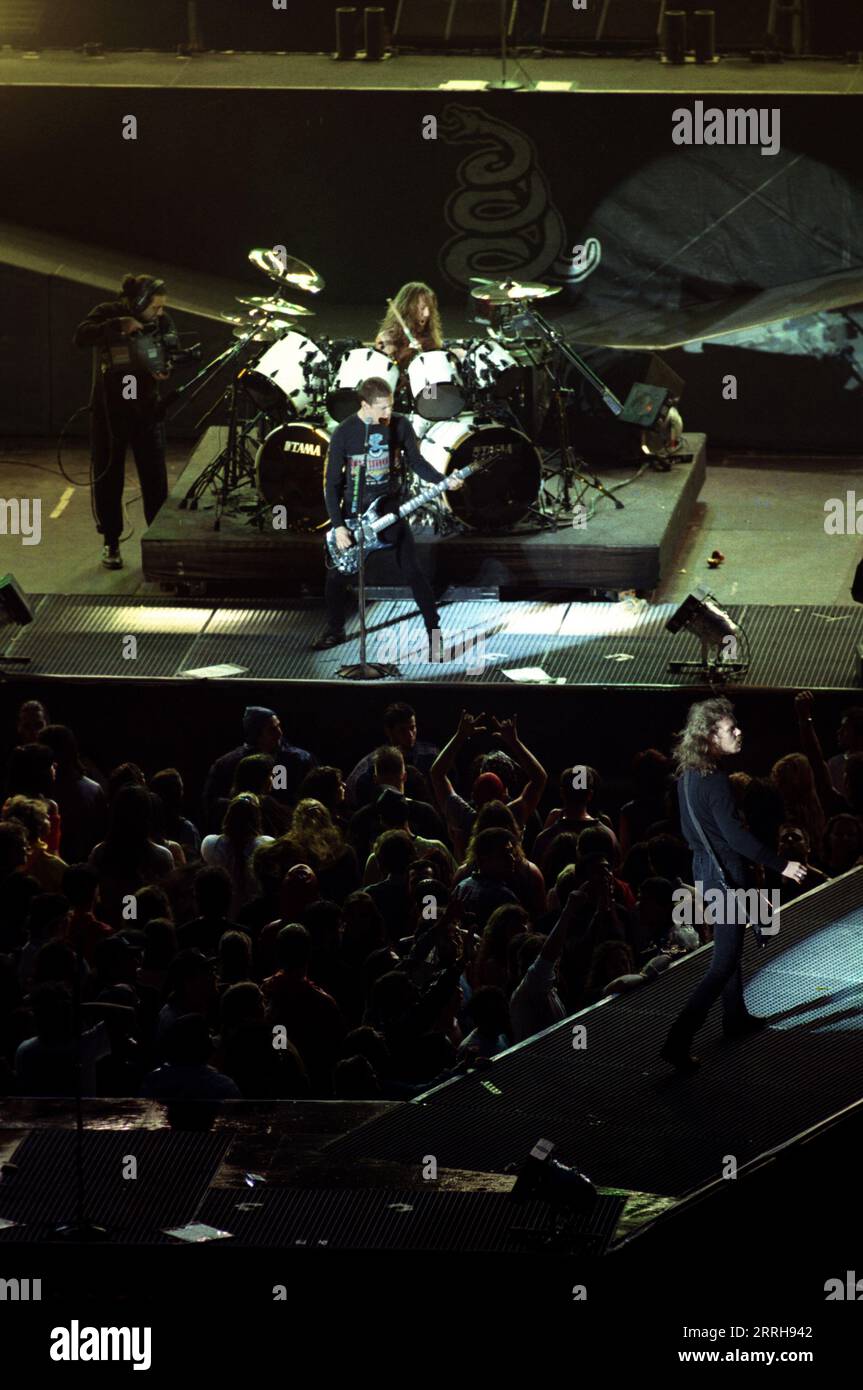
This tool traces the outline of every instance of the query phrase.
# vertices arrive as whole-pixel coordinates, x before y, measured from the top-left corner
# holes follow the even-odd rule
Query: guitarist
[[[346,550],[355,542],[345,523],[346,516],[356,517],[381,496],[390,496],[394,508],[399,505],[406,481],[402,455],[416,474],[428,483],[441,483],[441,475],[422,457],[412,428],[406,417],[393,413],[393,396],[387,383],[380,378],[369,378],[359,387],[360,409],[337,427],[330,440],[325,479],[325,494],[328,514],[340,550]],[[430,584],[418,565],[412,530],[404,517],[382,533],[382,539],[394,548],[396,561],[422,615],[432,651],[432,632],[439,627],[439,618]],[[344,618],[349,577],[333,566],[327,570],[325,589],[328,628],[312,648],[321,651],[345,642]],[[364,488],[359,488],[364,457],[366,465]],[[452,478],[450,486],[453,490],[463,485],[463,480]]]
[[[748,863],[760,863],[800,885],[808,872],[804,863],[789,860],[761,842],[744,826],[735,808],[729,780],[721,765],[723,760],[740,752],[743,739],[730,702],[721,696],[691,705],[685,727],[678,737],[675,756],[682,829],[693,855],[694,881],[704,896],[708,890],[718,890],[726,905],[714,927],[714,944],[707,972],[672,1025],[660,1056],[680,1071],[691,1072],[700,1064],[689,1050],[695,1035],[704,1023],[713,1004],[721,997],[725,1038],[742,1039],[766,1026],[767,1019],[748,1013],[744,997],[741,964],[748,914],[729,890],[745,890]]]

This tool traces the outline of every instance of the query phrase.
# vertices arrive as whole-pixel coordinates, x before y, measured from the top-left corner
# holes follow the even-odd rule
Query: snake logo
[[[447,199],[445,217],[454,234],[440,251],[439,268],[449,283],[459,289],[466,289],[472,276],[500,279],[515,275],[524,280],[543,278],[569,283],[590,273],[599,257],[590,256],[591,263],[574,270],[564,221],[553,200],[547,180],[539,166],[538,152],[532,140],[516,127],[477,108],[450,102],[444,109],[439,122],[440,137],[448,144],[480,146],[461,160],[456,171],[457,188]]]

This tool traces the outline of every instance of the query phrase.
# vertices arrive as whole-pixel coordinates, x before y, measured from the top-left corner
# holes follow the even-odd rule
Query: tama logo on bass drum
[[[309,456],[315,456],[320,457],[323,452],[323,446],[319,443],[299,441],[297,440],[285,440],[283,446],[283,452],[296,453]]]
[[[513,442],[502,442],[498,444],[478,445],[471,450],[471,458],[473,462],[487,462],[499,456],[513,453]]]

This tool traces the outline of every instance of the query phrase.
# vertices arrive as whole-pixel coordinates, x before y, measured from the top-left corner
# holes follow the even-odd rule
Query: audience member
[[[481,723],[484,716],[474,716],[463,710],[456,732],[431,766],[429,777],[438,805],[443,812],[457,859],[463,859],[475,815],[484,803],[491,800],[503,800],[507,790],[500,776],[492,771],[483,772],[474,782],[471,793],[472,801],[468,802],[457,793],[449,776],[460,753],[472,738],[489,732],[488,726]],[[493,735],[498,738],[526,779],[520,795],[507,803],[521,833],[538,805],[547,782],[547,775],[543,767],[518,737],[515,718],[501,721],[492,716]]]
[[[289,830],[290,839],[297,848],[304,862],[314,871],[322,897],[339,904],[359,886],[359,871],[356,852],[352,846],[346,844],[342,833],[323,804],[313,799],[300,800],[294,811]]]
[[[373,801],[356,812],[351,818],[348,828],[349,838],[357,853],[358,861],[364,865],[374,842],[386,827],[381,822],[377,805],[378,800],[385,790],[389,789],[405,796],[406,772],[404,758],[400,748],[385,746],[375,750],[372,762],[376,792]],[[414,834],[433,840],[442,840],[445,835],[443,826],[433,806],[406,796],[406,805],[409,827]]]
[[[414,709],[405,703],[399,702],[388,705],[382,717],[386,745],[401,750],[406,770],[406,790],[411,797],[426,802],[430,800],[427,776],[438,751],[434,745],[418,739],[417,721]],[[358,810],[372,801],[376,793],[376,778],[374,768],[375,753],[371,752],[360,760],[349,775],[345,784],[348,803],[352,810]],[[307,790],[306,795],[316,795]]]
[[[204,786],[203,797],[205,816],[205,829],[212,830],[221,820],[220,799],[229,797],[236,769],[241,760],[251,754],[261,753],[272,757],[279,772],[278,793],[289,803],[303,777],[316,761],[310,752],[290,744],[285,737],[279,717],[273,710],[258,706],[248,706],[244,712],[242,724],[243,744],[221,756],[211,766]]]
[[[158,772],[150,779],[149,788],[160,804],[165,835],[181,846],[187,858],[198,858],[200,853],[201,835],[197,827],[184,814],[185,788],[181,773],[175,768],[167,768]]]
[[[103,839],[107,829],[108,807],[106,795],[100,782],[87,774],[74,733],[64,725],[57,724],[44,727],[38,735],[38,742],[47,746],[52,752],[55,762],[55,777],[53,791],[60,813],[62,829],[59,852],[67,863],[79,863],[85,861],[95,845]]]
[[[116,929],[122,926],[124,905],[140,887],[165,879],[174,869],[173,857],[168,849],[156,843],[153,837],[152,801],[150,793],[141,785],[125,785],[119,789],[110,807],[109,827],[105,840],[94,848],[89,858],[99,877],[99,908],[102,919]]]
[[[328,1096],[331,1091],[333,1068],[346,1027],[340,1011],[334,999],[308,977],[307,971],[311,949],[311,939],[307,929],[299,924],[288,924],[280,931],[277,943],[277,971],[263,982],[262,988],[266,1000],[268,1024],[281,1028],[300,1054],[306,1068],[314,1096]]]
[[[273,837],[262,834],[260,808],[257,798],[245,792],[230,802],[224,816],[221,835],[206,835],[201,846],[201,857],[206,865],[224,867],[228,873],[232,884],[231,914],[234,919],[242,908],[255,897],[256,885],[252,865],[253,856],[260,847],[273,842]]]

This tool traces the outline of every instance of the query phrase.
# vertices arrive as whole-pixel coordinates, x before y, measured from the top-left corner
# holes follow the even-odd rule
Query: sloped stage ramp
[[[645,988],[600,1004],[501,1054],[489,1070],[455,1080],[352,1132],[329,1147],[327,1155],[337,1159],[386,1160],[421,1166],[425,1155],[434,1155],[440,1167],[501,1173],[510,1163],[521,1163],[539,1136],[556,1142],[560,1160],[577,1164],[596,1184],[678,1197],[719,1176],[728,1154],[743,1164],[859,1099],[863,1074],[863,869],[855,869],[784,908],[782,933],[762,952],[750,932],[743,961],[749,1009],[771,1017],[771,1028],[744,1043],[723,1041],[718,1005],[697,1040],[703,1068],[693,1077],[678,1077],[657,1056],[669,1025],[708,964],[710,945],[687,957]],[[586,1027],[586,1048],[572,1046],[575,1024]]]

